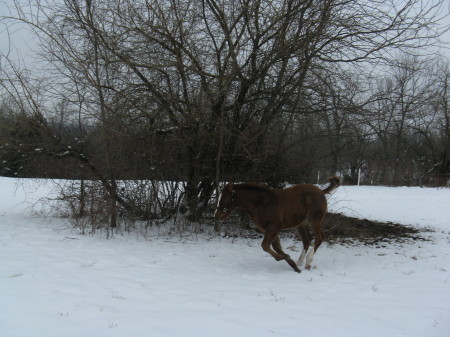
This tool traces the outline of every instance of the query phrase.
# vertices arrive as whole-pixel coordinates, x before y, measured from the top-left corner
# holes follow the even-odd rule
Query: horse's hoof
[[[295,271],[298,273],[302,272],[301,271],[297,266],[294,261],[293,261],[290,259],[286,260],[288,263],[294,270]]]
[[[307,270],[310,270],[311,268],[311,266],[309,265],[307,266],[305,266],[306,271]]]

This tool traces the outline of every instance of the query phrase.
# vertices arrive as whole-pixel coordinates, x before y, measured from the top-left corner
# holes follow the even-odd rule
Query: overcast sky
[[[36,39],[30,31],[22,24],[7,25],[0,20],[0,66],[4,65],[4,56],[6,55],[17,64],[18,61],[21,65],[25,64],[30,67],[35,59],[33,50],[36,50]],[[436,49],[440,52],[445,55],[450,59],[450,31],[448,31],[441,37],[442,45]],[[14,0],[0,0],[0,17],[11,15],[11,10],[15,7],[13,6]],[[446,0],[446,4],[444,6],[442,16],[447,15],[446,17],[441,20],[443,27],[450,26],[450,1]]]

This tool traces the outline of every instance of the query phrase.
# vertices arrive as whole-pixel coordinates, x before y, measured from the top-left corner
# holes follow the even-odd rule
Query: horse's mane
[[[259,192],[267,192],[271,191],[271,188],[266,185],[258,183],[240,183],[242,184],[237,184],[233,186],[238,189],[242,189],[251,190]]]

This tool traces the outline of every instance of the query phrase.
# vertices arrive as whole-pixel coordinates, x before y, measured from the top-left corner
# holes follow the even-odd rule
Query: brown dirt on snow
[[[419,229],[397,223],[376,221],[352,217],[337,213],[328,213],[325,217],[323,224],[323,228],[326,236],[325,242],[332,244],[355,244],[360,243],[381,246],[385,243],[392,242],[397,242],[401,243],[409,241],[426,241],[427,239],[422,236],[424,232],[429,232],[431,229]],[[258,238],[262,238],[263,234],[257,230],[249,216],[242,212],[238,212],[234,216],[220,223],[221,231],[224,236],[231,237]],[[281,237],[290,237],[295,236],[294,230],[280,232]]]
[[[404,242],[410,240],[419,240],[423,241],[427,239],[420,236],[421,230],[396,223],[390,222],[382,222],[356,218],[337,213],[328,213],[325,218],[323,226],[326,236],[326,241],[330,243],[353,243],[357,241],[367,244],[375,245],[384,242],[394,241],[397,242]]]

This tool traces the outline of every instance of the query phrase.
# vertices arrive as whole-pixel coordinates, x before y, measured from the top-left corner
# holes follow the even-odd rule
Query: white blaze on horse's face
[[[222,220],[228,217],[231,211],[233,210],[234,206],[233,204],[234,200],[234,196],[232,188],[232,185],[228,184],[227,184],[222,191],[219,196],[216,209],[214,215],[216,219],[220,219]]]

